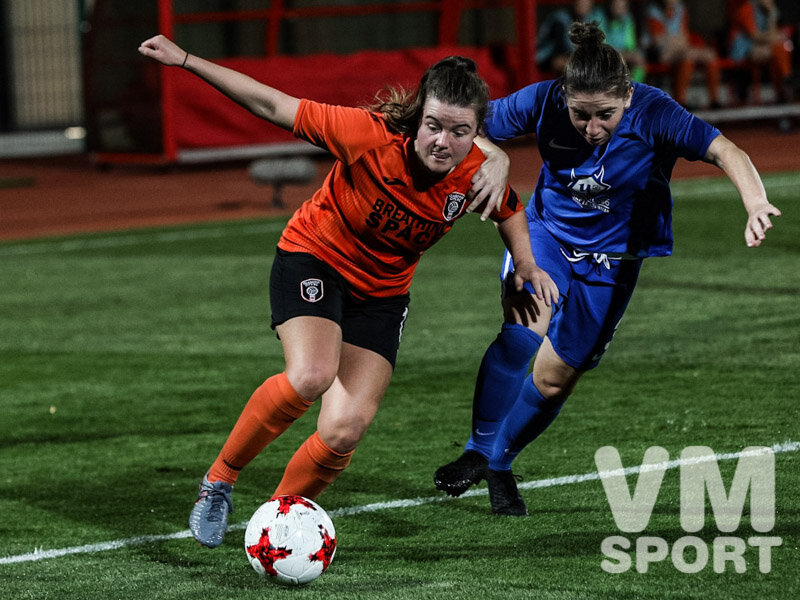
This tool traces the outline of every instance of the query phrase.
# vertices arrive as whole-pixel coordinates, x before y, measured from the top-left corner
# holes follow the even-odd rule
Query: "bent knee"
[[[533,371],[533,381],[539,391],[545,399],[557,402],[563,402],[573,391],[583,372],[569,365],[555,352],[549,339],[545,337],[545,342],[535,360]]]
[[[540,375],[534,374],[534,384],[545,399],[545,400],[554,402],[561,403],[567,399],[574,389],[580,374],[577,373],[571,376],[553,376],[548,374]]]
[[[320,436],[329,448],[337,453],[344,454],[354,451],[357,447],[366,430],[366,426],[360,426],[360,424],[339,422],[336,422],[325,425],[320,424],[318,428]]]
[[[351,452],[355,450],[369,427],[372,419],[356,414],[344,414],[338,413],[334,415],[329,414],[321,414],[318,420],[318,432],[323,441],[334,451],[342,454]]]
[[[295,390],[301,397],[309,401],[313,401],[320,397],[333,383],[335,379],[337,371],[337,365],[298,365],[300,366],[287,367],[287,377]]]

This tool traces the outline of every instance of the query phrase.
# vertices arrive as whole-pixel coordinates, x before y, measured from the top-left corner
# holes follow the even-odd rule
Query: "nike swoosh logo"
[[[390,185],[407,187],[405,183],[405,182],[398,178],[388,178],[384,176],[383,178],[382,176],[383,181],[386,185]]]
[[[558,150],[567,150],[574,151],[578,149],[574,147],[571,147],[563,146],[555,142],[555,139],[551,138],[548,143],[549,147]]]
[[[493,435],[494,433],[493,431],[487,432],[483,432],[478,429],[476,429],[475,432],[478,436],[484,436]]]

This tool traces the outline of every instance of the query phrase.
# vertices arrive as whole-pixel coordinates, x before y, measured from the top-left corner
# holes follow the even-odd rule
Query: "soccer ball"
[[[333,559],[337,543],[334,526],[328,514],[316,503],[302,496],[291,495],[276,497],[260,506],[251,517],[245,532],[244,542],[248,558],[255,571],[260,575],[269,577],[277,582],[289,585],[301,585],[313,581],[325,572]]]

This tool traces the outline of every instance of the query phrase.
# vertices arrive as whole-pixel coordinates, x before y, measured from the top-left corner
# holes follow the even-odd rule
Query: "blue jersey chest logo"
[[[605,213],[610,213],[610,203],[608,190],[612,187],[603,181],[604,173],[604,166],[601,165],[592,175],[576,176],[574,168],[571,172],[571,181],[567,187],[571,192],[573,201],[586,210],[599,210]]]

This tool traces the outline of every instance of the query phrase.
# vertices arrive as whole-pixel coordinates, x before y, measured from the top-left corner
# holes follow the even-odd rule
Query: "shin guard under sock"
[[[290,383],[285,373],[281,373],[268,379],[255,391],[246,405],[217,458],[209,471],[208,481],[223,481],[234,484],[240,471],[271,442],[280,435],[313,404],[300,397]]]
[[[525,380],[519,395],[510,412],[502,424],[489,459],[489,465],[492,470],[506,471],[511,469],[511,464],[521,450],[539,436],[554,420],[559,413],[565,400],[549,400],[545,398],[533,383],[533,379],[529,376]]]
[[[501,424],[506,415],[514,404],[529,368],[530,362],[543,341],[541,336],[522,325],[505,323],[502,327],[501,331],[486,351],[479,370],[473,400],[473,416],[471,437],[465,447],[466,450],[474,450],[487,457],[489,456]]]
[[[349,464],[354,451],[344,454],[336,452],[324,443],[316,431],[301,445],[287,465],[282,479],[272,497],[284,495],[299,495],[310,499],[314,499],[337,478]]]

